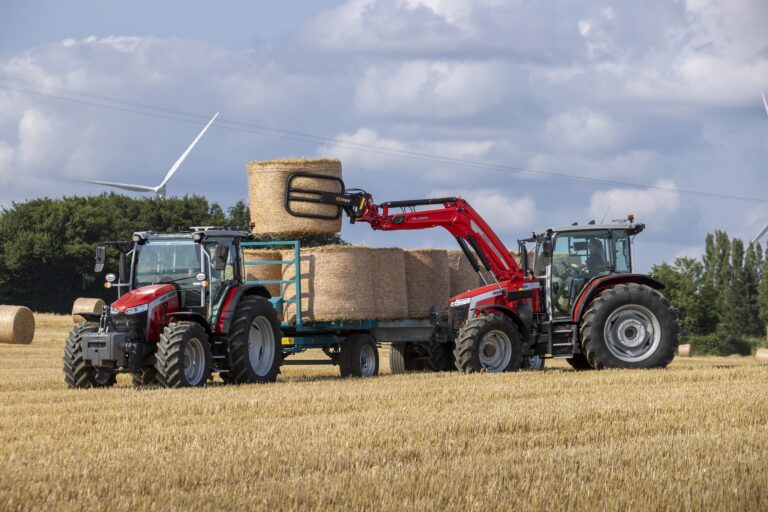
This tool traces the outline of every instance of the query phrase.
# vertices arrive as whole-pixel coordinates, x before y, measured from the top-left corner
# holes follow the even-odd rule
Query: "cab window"
[[[632,272],[631,259],[631,243],[629,235],[626,230],[618,230],[613,232],[615,255],[615,271],[621,273],[628,273]]]
[[[584,286],[595,276],[610,271],[612,267],[612,260],[611,239],[608,231],[587,231],[585,232],[567,232],[557,235],[553,244],[552,269],[552,297],[557,316],[564,316],[569,314],[579,295]]]

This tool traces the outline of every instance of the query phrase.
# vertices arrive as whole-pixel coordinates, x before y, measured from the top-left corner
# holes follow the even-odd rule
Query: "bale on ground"
[[[88,298],[80,297],[74,301],[72,309],[72,319],[75,324],[86,322],[86,318],[80,315],[80,313],[96,313],[101,314],[105,303],[102,299],[94,298]]]
[[[289,178],[294,173],[303,172],[338,178],[342,176],[341,162],[337,159],[313,159],[294,158],[269,161],[252,161],[248,163],[249,203],[254,235],[289,235],[294,236],[337,232],[341,230],[342,216],[334,220],[330,220],[296,217],[287,212],[285,205],[285,196]],[[329,192],[343,192],[338,182],[321,179],[303,177],[293,180],[293,187],[318,190]],[[327,216],[336,214],[338,210],[337,206],[293,201],[291,205],[292,211]],[[302,197],[309,196],[297,194]]]
[[[35,321],[33,313],[29,308],[22,306],[0,305],[0,343],[11,344],[28,344],[32,342],[34,336],[35,326]]]
[[[375,318],[385,320],[396,320],[408,317],[407,289],[404,250],[396,248],[381,248],[372,250],[372,262]]]
[[[419,250],[405,251],[406,276],[408,295],[408,317],[413,318],[428,318],[432,306],[443,307],[447,306],[451,289],[447,250],[427,249]]]
[[[466,256],[462,250],[448,250],[448,259],[450,275],[450,296],[453,297],[460,294],[483,285],[484,284],[479,275],[474,269]]]
[[[768,348],[761,348],[756,351],[756,352],[755,356],[757,361],[761,363],[768,363]]]
[[[246,281],[259,281],[263,280],[270,281],[277,281],[282,279],[282,263],[270,264],[244,265],[245,277]],[[243,256],[244,262],[263,261],[282,261],[282,255],[280,250],[274,250],[258,249],[256,250],[243,250]],[[274,298],[280,295],[280,284],[267,284],[264,285]]]
[[[372,250],[366,247],[342,246],[326,246],[302,250],[300,263],[301,289],[301,302],[302,320],[307,321],[361,320],[375,318],[373,283]],[[284,262],[293,258],[293,251],[283,251],[282,280],[295,279],[296,273],[295,264]],[[284,303],[284,317],[286,321],[293,321],[296,317],[296,308],[294,303]],[[295,283],[284,284],[284,299],[294,299],[296,295]]]
[[[678,346],[678,356],[681,357],[691,357],[693,353],[692,349],[690,344],[683,344]]]

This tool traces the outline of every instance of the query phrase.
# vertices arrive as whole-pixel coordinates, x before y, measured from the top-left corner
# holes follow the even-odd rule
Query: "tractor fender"
[[[515,322],[519,329],[524,343],[527,343],[532,326],[533,318],[533,313],[530,306],[527,302],[519,306],[517,311],[507,306],[499,304],[490,304],[477,307],[475,311],[479,312],[496,311],[508,317]]]
[[[579,323],[584,312],[591,301],[595,297],[606,287],[627,283],[633,283],[645,285],[657,290],[665,289],[665,285],[659,281],[645,274],[613,274],[606,276],[598,276],[589,281],[580,294],[573,309],[573,322]]]
[[[177,311],[166,315],[166,321],[169,323],[173,321],[191,321],[200,324],[205,330],[210,339],[213,337],[213,331],[208,321],[202,314],[189,311]]]
[[[225,297],[219,312],[215,330],[219,333],[228,333],[231,326],[234,312],[242,298],[246,296],[255,295],[262,297],[268,300],[272,298],[271,295],[265,286],[257,284],[243,284],[231,288],[226,292]]]

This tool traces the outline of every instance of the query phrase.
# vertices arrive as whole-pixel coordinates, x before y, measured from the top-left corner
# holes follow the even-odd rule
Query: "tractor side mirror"
[[[542,241],[541,250],[541,256],[546,264],[549,264],[551,260],[553,251],[552,241],[551,238],[547,238]]]
[[[215,270],[221,271],[225,270],[229,254],[229,246],[221,244],[216,244],[214,250],[214,254],[212,260],[212,264]]]
[[[104,269],[105,264],[106,260],[106,246],[97,246],[96,249],[95,258],[94,273],[101,273]]]

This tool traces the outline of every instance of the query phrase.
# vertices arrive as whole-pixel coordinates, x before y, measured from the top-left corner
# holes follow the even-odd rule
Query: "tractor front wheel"
[[[667,366],[673,360],[678,343],[678,322],[672,306],[662,294],[648,286],[632,283],[610,287],[601,292],[589,306],[581,322],[580,328],[582,348],[591,367],[595,369],[612,368],[655,368]]]
[[[86,363],[83,353],[81,343],[83,334],[98,331],[98,323],[86,322],[74,326],[67,338],[64,356],[64,366],[65,382],[69,388],[89,388],[112,387],[116,382],[116,376],[113,372],[101,371]]]
[[[476,316],[466,322],[459,332],[454,353],[457,369],[464,372],[476,372],[485,371],[494,373],[519,371],[522,363],[522,346],[521,337],[517,325],[509,318],[497,313]]]
[[[241,300],[236,309],[228,339],[231,367],[227,374],[222,375],[222,379],[227,383],[239,384],[256,382],[260,383],[273,382],[277,379],[282,361],[282,334],[276,312],[268,299],[256,296],[246,296]]]
[[[172,323],[165,327],[157,346],[156,359],[157,380],[164,387],[174,388],[203,386],[210,377],[212,361],[209,338],[204,328],[196,322],[182,321],[183,322]]]
[[[378,375],[379,365],[379,356],[377,347],[374,340],[369,334],[363,333],[357,333],[346,337],[341,346],[339,360],[340,372],[342,377],[369,377]]]

